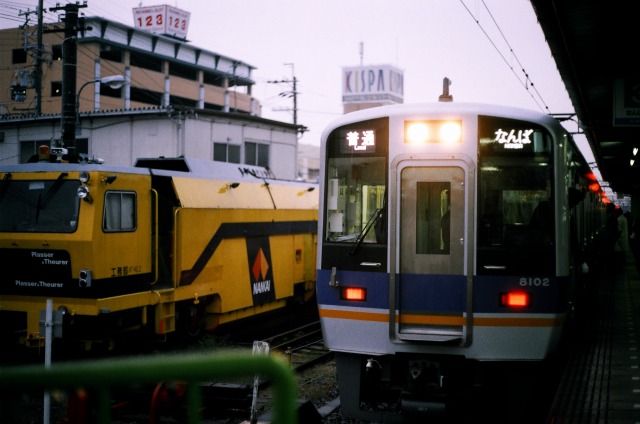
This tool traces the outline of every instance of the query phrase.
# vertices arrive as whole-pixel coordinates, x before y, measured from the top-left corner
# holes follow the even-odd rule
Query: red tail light
[[[366,289],[359,287],[341,287],[341,299],[349,301],[366,301]]]
[[[520,291],[515,291],[513,292],[502,293],[500,297],[500,304],[502,307],[517,308],[526,308],[530,306],[531,299],[529,293]]]

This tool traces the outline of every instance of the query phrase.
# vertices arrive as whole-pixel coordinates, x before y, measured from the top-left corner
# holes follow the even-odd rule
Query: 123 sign
[[[159,6],[141,7],[133,9],[135,26],[139,29],[156,34],[160,34],[173,36],[177,38],[186,39],[188,30],[190,13],[180,9],[166,5]]]

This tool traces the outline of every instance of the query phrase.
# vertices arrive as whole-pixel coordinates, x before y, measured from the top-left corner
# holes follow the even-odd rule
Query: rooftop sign
[[[156,34],[166,35],[181,39],[186,39],[189,25],[190,13],[180,9],[166,5],[161,5],[157,6],[139,7],[133,9],[135,28]]]
[[[373,66],[344,67],[342,78],[342,95],[343,103],[403,103],[403,71],[390,65]]]

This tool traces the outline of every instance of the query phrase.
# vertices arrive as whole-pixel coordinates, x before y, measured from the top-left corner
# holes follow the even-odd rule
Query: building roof
[[[637,95],[639,63],[635,58],[637,47],[636,2],[604,2],[600,0],[530,0],[573,105],[581,130],[586,137],[594,154],[600,174],[615,192],[626,194],[640,194],[640,156],[636,155],[636,164],[632,167],[630,161],[634,148],[640,148],[640,99]]]
[[[254,85],[251,74],[255,67],[237,59],[197,47],[186,42],[172,37],[155,34],[131,27],[127,25],[99,17],[87,17],[85,21],[86,30],[79,33],[77,43],[98,42],[108,45],[119,46],[142,53],[149,53],[160,56],[164,59],[175,62],[179,62],[205,70],[218,72],[226,76],[233,76],[235,85]]]

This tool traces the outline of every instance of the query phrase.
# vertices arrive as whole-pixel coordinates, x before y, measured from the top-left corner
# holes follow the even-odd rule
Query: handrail
[[[99,394],[98,415],[100,424],[111,423],[109,396],[111,387],[143,383],[157,383],[163,381],[176,381],[185,382],[187,387],[187,402],[188,424],[199,424],[202,402],[200,382],[212,378],[227,378],[245,376],[262,375],[271,379],[274,390],[274,423],[297,423],[296,402],[296,390],[293,372],[284,361],[270,356],[253,356],[248,353],[229,352],[225,353],[216,352],[204,354],[165,355],[139,357],[123,359],[115,359],[53,364],[50,369],[40,365],[26,365],[11,367],[0,367],[0,391],[23,389],[41,389],[46,390],[59,389],[96,388]]]

